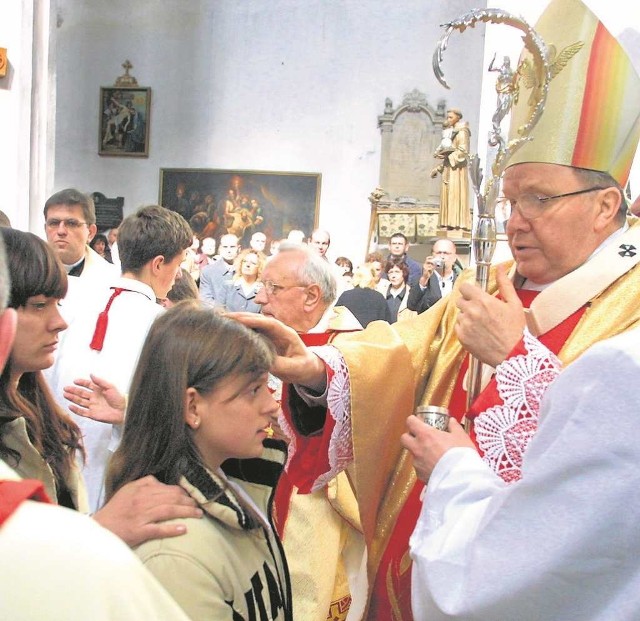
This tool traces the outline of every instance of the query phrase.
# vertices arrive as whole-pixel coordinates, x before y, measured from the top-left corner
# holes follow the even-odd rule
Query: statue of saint
[[[431,177],[435,178],[438,174],[442,175],[439,228],[471,232],[471,215],[469,205],[469,181],[467,172],[470,144],[470,130],[467,122],[462,120],[462,112],[457,109],[449,109],[447,113],[446,119],[443,125],[442,140],[434,153],[434,157],[443,161],[431,171]]]

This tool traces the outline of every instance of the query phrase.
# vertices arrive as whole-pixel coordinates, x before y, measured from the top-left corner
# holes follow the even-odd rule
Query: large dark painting
[[[180,213],[190,222],[195,234],[201,237],[218,237],[225,233],[235,233],[245,248],[253,232],[263,231],[270,240],[285,238],[290,230],[300,229],[308,236],[317,225],[321,177],[319,173],[268,172],[233,170],[180,169],[160,169],[160,204]]]

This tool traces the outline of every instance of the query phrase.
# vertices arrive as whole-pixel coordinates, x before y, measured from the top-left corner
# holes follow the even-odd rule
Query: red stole
[[[38,480],[2,480],[0,483],[0,526],[16,511],[22,502],[29,499],[52,504],[45,491],[43,483]]]
[[[296,452],[282,473],[277,485],[274,500],[274,520],[279,536],[283,537],[291,500],[294,493],[294,485],[298,487],[300,493],[309,493],[316,477],[312,475],[300,478],[300,473],[317,472],[326,472],[330,469],[328,455],[329,444],[334,427],[335,421],[328,415],[320,438],[316,435],[308,437],[296,436]],[[335,330],[318,333],[304,333],[299,335],[307,347],[326,345],[336,334]],[[283,413],[289,424],[293,426],[289,407],[290,389],[289,384],[283,384],[281,405]],[[332,373],[328,370],[330,381]]]

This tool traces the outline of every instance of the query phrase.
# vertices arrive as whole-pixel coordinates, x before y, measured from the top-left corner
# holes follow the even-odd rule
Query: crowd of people
[[[475,285],[472,270],[462,270],[453,241],[439,238],[422,264],[409,257],[409,241],[400,231],[389,238],[388,252],[330,260],[331,238],[328,230],[291,231],[290,239],[272,240],[257,230],[246,241],[229,231],[218,238],[199,235],[178,211],[150,204],[126,216],[117,229],[98,233],[92,198],[72,188],[54,193],[43,206],[45,240],[0,222],[0,555],[5,569],[0,585],[0,611],[10,619],[205,619],[303,621],[573,620],[616,621],[640,618],[636,476],[637,465],[635,376],[640,367],[640,308],[636,301],[640,275],[640,223],[628,210],[624,189],[640,134],[639,79],[617,42],[580,0],[552,0],[536,29],[561,49],[581,37],[586,53],[574,53],[553,79],[541,124],[508,164],[501,181],[501,199],[512,260],[492,268],[487,291]],[[419,405],[450,413],[447,430],[434,428],[414,413]],[[512,100],[512,139],[528,112],[527,96]],[[596,124],[580,98],[565,99],[584,88],[598,100]],[[482,364],[480,392],[469,399],[472,356]],[[608,70],[627,77],[609,82],[610,89],[590,89]],[[587,48],[611,50],[605,64]],[[556,122],[559,114],[573,117],[566,127]],[[599,148],[585,149],[583,136]],[[545,140],[553,130],[564,139]],[[620,116],[616,105],[635,112]]]
[[[352,275],[353,263],[344,256],[334,263],[329,260],[330,234],[318,228],[307,238],[299,231],[270,245],[270,256],[265,255],[267,236],[256,232],[245,250],[235,234],[200,241],[180,213],[154,205],[142,207],[115,228],[98,234],[92,197],[72,188],[54,193],[43,206],[46,240],[11,228],[9,222],[1,229],[10,288],[8,300],[18,317],[16,337],[2,377],[3,395],[0,416],[0,455],[14,477],[41,481],[41,496],[62,507],[88,514],[127,542],[191,618],[216,617],[229,609],[245,618],[267,605],[275,618],[292,618],[292,601],[303,618],[318,619],[352,608],[353,595],[349,577],[361,569],[365,545],[352,483],[340,472],[328,483],[331,493],[301,494],[288,474],[280,476],[289,436],[284,419],[277,420],[284,388],[276,377],[265,375],[276,356],[271,344],[222,314],[253,313],[273,318],[309,337],[312,344],[326,343],[337,334],[361,330],[372,320],[392,321],[387,296],[379,292],[392,289],[397,265],[406,272],[408,241],[390,244],[388,258],[376,253],[355,269],[353,284],[343,277]],[[219,550],[223,539],[229,539],[225,559],[241,548],[243,561],[220,575]],[[238,438],[238,422],[230,414],[244,409],[250,425],[246,439]],[[206,579],[197,597],[189,585],[201,578],[203,562]],[[180,408],[186,394],[191,400],[193,420]],[[430,256],[420,270],[432,273],[437,258]],[[371,315],[372,304],[357,301],[359,294],[375,299],[377,310]],[[167,377],[181,378],[171,396]],[[269,482],[263,479],[263,468],[274,473]],[[331,530],[332,554],[327,554],[327,538]],[[391,272],[390,281],[383,277],[382,264]],[[356,598],[353,609],[366,603]],[[355,308],[348,300],[355,293]]]
[[[265,284],[263,276],[264,267],[277,253],[282,242],[305,245],[325,262],[336,279],[338,296],[335,305],[347,307],[358,318],[363,328],[372,320],[383,320],[393,324],[400,319],[406,319],[426,310],[444,296],[451,292],[455,278],[462,268],[455,243],[447,238],[435,241],[432,251],[421,264],[408,255],[410,244],[404,233],[398,232],[390,236],[387,256],[379,251],[369,254],[362,263],[355,265],[349,257],[339,256],[332,263],[327,255],[331,242],[329,230],[315,229],[307,239],[305,232],[293,230],[287,239],[271,241],[269,255],[265,253],[267,239],[264,233],[255,233],[251,238],[249,247],[243,250],[239,238],[232,234],[224,234],[220,239],[219,254],[215,256],[215,240],[210,240],[211,251],[206,254],[203,248],[209,238],[202,241],[202,249],[196,236],[183,265],[199,285],[201,300],[221,310],[261,312],[261,304],[256,299],[258,292]],[[200,260],[197,256],[206,256],[205,261]]]

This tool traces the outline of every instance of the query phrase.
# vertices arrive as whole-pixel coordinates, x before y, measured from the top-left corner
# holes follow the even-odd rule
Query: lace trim
[[[329,345],[311,348],[333,372],[327,391],[327,414],[333,418],[335,423],[329,445],[329,460],[330,470],[317,478],[312,487],[312,491],[316,491],[322,488],[340,472],[344,470],[353,460],[350,400],[350,383],[348,371],[345,360],[335,347]]]
[[[279,406],[279,410],[277,418],[277,423],[282,433],[286,439],[288,456],[284,466],[286,471],[292,458],[296,451],[296,437],[294,429],[289,424],[282,410],[282,397],[283,383],[279,378],[269,373],[268,375],[267,386],[273,397],[277,402]]]
[[[287,437],[288,441],[287,453],[288,453],[285,469],[287,472],[297,449],[296,434],[295,430],[292,427],[287,420],[281,407],[278,416],[278,424],[283,434]]]
[[[522,458],[531,439],[537,431],[540,403],[545,392],[561,371],[561,361],[525,328],[524,335],[524,346],[528,354],[520,354],[506,360],[496,368],[496,378],[498,394],[503,403],[487,409],[476,417],[474,427],[478,446],[483,453],[483,460],[507,483],[515,482],[521,478]]]

